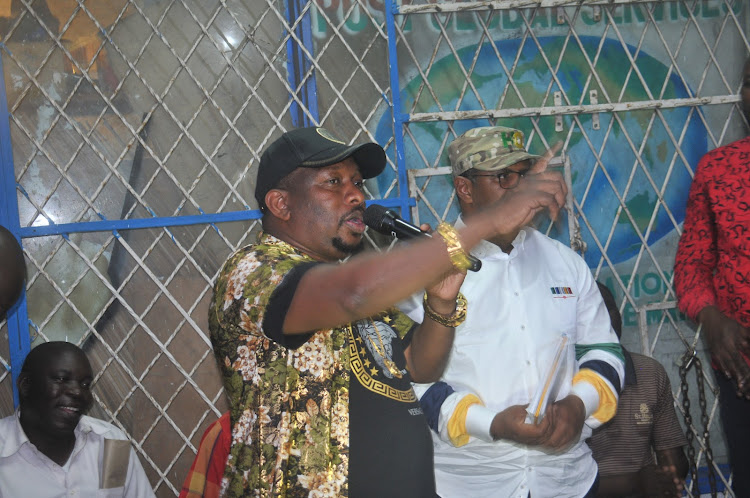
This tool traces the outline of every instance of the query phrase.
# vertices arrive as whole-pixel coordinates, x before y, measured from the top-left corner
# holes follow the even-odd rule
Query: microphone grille
[[[390,233],[387,221],[389,217],[388,214],[389,210],[382,205],[374,204],[370,204],[365,210],[363,217],[364,223],[369,227],[376,231],[387,234]]]

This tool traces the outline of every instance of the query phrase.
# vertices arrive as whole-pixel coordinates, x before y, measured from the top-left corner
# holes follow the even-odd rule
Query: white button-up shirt
[[[592,487],[598,468],[584,440],[591,435],[591,426],[600,425],[590,415],[598,408],[599,396],[591,384],[580,382],[573,389],[570,382],[577,369],[574,345],[618,342],[596,283],[583,259],[566,246],[526,227],[515,240],[509,255],[495,245],[483,240],[471,253],[483,261],[481,271],[468,273],[461,290],[468,300],[467,319],[457,329],[448,364],[441,380],[456,390],[441,405],[438,423],[440,434],[433,433],[437,492],[442,497],[473,497],[522,498],[581,497]],[[588,418],[579,441],[564,453],[554,455],[510,441],[493,441],[488,431],[494,415],[510,406],[529,403],[552,361],[560,336],[567,333],[572,344],[567,352],[568,364],[557,400],[572,392],[583,399]],[[447,424],[458,402],[468,394],[476,394],[484,404],[470,406],[466,420],[467,431],[472,436],[466,446],[454,447],[448,437]],[[620,389],[624,375],[624,363],[614,354],[595,349],[579,359],[578,364],[593,359],[609,363],[619,375]],[[421,321],[423,314],[421,300],[412,299],[401,307],[416,321]],[[430,385],[416,385],[420,397]]]
[[[22,428],[17,411],[14,415],[3,418],[0,422],[0,497],[16,498],[21,497],[46,498],[74,496],[89,497],[130,497],[137,498],[154,496],[150,483],[132,447],[130,448],[126,478],[123,486],[107,489],[100,489],[100,479],[105,439],[127,440],[125,434],[114,426],[104,421],[86,416],[82,416],[75,430],[76,439],[73,451],[64,466],[60,466],[43,454],[29,441]]]

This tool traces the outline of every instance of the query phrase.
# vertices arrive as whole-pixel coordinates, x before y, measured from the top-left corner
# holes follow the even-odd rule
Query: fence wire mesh
[[[629,349],[659,358],[669,373],[678,411],[685,414],[679,369],[684,353],[696,350],[704,365],[709,365],[699,331],[676,310],[672,279],[674,255],[684,216],[686,194],[697,162],[704,152],[744,136],[744,120],[737,104],[741,69],[748,52],[748,16],[746,3],[728,1],[706,2],[547,2],[509,1],[488,2],[410,2],[399,5],[395,29],[399,45],[399,84],[403,105],[404,162],[410,169],[410,195],[417,200],[412,214],[420,223],[454,219],[459,211],[447,165],[447,147],[455,136],[473,127],[494,124],[514,127],[525,131],[527,146],[538,154],[562,140],[573,193],[569,208],[574,215],[566,223],[538,225],[547,233],[580,248],[596,277],[608,285],[618,298],[625,325],[623,342]],[[707,461],[695,377],[687,378],[693,423],[685,429],[695,435],[697,466],[709,466],[720,474],[720,489],[730,483],[726,465],[726,450],[720,429],[714,379],[710,371],[698,372],[707,387],[707,418],[714,461]],[[380,192],[397,193],[399,179],[394,177]]]
[[[705,356],[698,332],[680,313],[661,305],[675,300],[671,284],[672,261],[693,170],[701,153],[740,137],[743,123],[737,104],[741,65],[748,51],[748,5],[740,0],[577,2],[573,1],[403,2],[393,8],[381,0],[210,0],[1,0],[0,5],[0,45],[9,113],[20,224],[29,271],[27,299],[33,341],[69,340],[87,349],[96,373],[94,416],[113,421],[132,438],[158,496],[177,494],[203,430],[227,407],[207,337],[207,304],[218,268],[232,251],[253,239],[259,227],[256,220],[211,224],[199,219],[187,226],[83,232],[75,227],[88,222],[186,216],[255,209],[254,178],[259,153],[279,134],[301,120],[317,121],[349,141],[375,140],[385,147],[390,158],[387,173],[367,186],[369,197],[395,203],[403,194],[404,170],[411,170],[412,215],[421,222],[452,221],[458,211],[445,169],[451,139],[472,126],[494,123],[523,129],[530,149],[537,152],[562,139],[573,192],[571,224],[541,226],[551,235],[567,240],[579,233],[594,274],[615,292],[626,323],[625,345],[661,359],[669,372],[676,401],[681,402],[677,360],[692,347]],[[0,415],[13,410],[8,344],[0,340]],[[712,443],[717,462],[725,461],[714,397],[708,393]],[[402,102],[403,162],[399,158],[390,111],[395,96]],[[387,20],[394,14],[397,61],[389,58]],[[64,235],[35,236],[34,230],[73,223]],[[700,427],[689,427],[701,445]],[[312,40],[303,37],[308,22]],[[304,96],[314,84],[314,99]]]
[[[254,169],[263,147],[293,124],[292,103],[300,116],[315,119],[349,141],[368,139],[372,117],[388,93],[387,76],[370,70],[386,66],[385,38],[379,23],[362,46],[349,46],[343,26],[352,13],[325,22],[328,34],[307,47],[295,28],[311,15],[312,4],[304,2],[297,18],[287,16],[292,2],[84,1],[10,1],[0,2],[0,34],[21,228],[72,224],[69,234],[23,239],[29,272],[27,295],[32,341],[69,340],[85,348],[97,373],[94,415],[115,422],[132,438],[159,497],[177,494],[203,431],[227,407],[207,336],[207,304],[218,267],[234,249],[252,240],[258,228],[256,221],[78,233],[77,224],[105,220],[134,220],[254,209]],[[0,404],[4,416],[13,410],[8,343],[3,341],[0,357],[5,368],[0,377]],[[289,78],[289,41],[308,59],[310,69],[295,80]],[[299,91],[314,75],[321,114],[317,118]]]

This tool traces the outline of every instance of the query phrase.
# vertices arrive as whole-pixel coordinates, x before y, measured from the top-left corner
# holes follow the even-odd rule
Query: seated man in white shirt
[[[41,498],[69,496],[148,497],[154,496],[151,486],[137,457],[124,433],[111,424],[84,415],[92,403],[91,384],[94,376],[89,362],[81,348],[66,342],[50,342],[39,345],[28,354],[18,379],[20,406],[15,414],[0,420],[0,496]]]
[[[585,442],[594,428],[614,416],[624,373],[623,355],[598,288],[585,261],[570,248],[527,226],[507,236],[481,241],[470,253],[483,262],[480,271],[468,273],[461,289],[469,304],[466,322],[456,327],[454,344],[440,382],[416,387],[433,434],[437,493],[444,498],[457,497],[538,498],[595,496],[597,481],[597,466]],[[553,151],[542,158],[526,153],[521,131],[503,127],[475,128],[456,138],[449,147],[455,187],[462,213],[456,227],[488,207],[525,195],[518,187],[522,182],[533,182],[533,191],[544,191],[562,180],[559,172],[545,170]],[[563,333],[567,335],[569,346],[564,349],[567,367],[561,371],[559,392],[539,424],[526,423],[526,407],[543,381]],[[412,302],[402,308],[416,321],[422,320],[422,306]]]

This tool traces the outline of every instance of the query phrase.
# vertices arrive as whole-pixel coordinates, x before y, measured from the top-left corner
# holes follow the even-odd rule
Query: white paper
[[[554,358],[527,408],[527,414],[525,422],[528,424],[536,424],[540,423],[544,416],[548,405],[555,402],[562,386],[565,377],[567,358],[566,350],[568,346],[569,338],[567,334],[563,333],[558,341]]]

